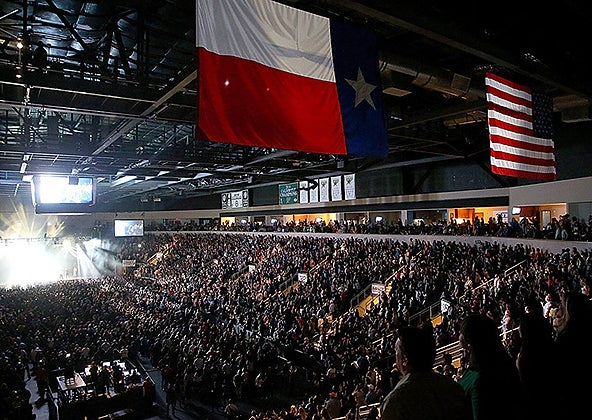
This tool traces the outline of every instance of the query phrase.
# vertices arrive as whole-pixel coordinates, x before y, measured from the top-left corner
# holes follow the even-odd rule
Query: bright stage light
[[[63,275],[65,268],[65,261],[57,257],[48,251],[44,243],[38,242],[31,242],[24,240],[18,240],[4,247],[2,255],[0,259],[4,268],[2,278],[0,278],[0,285],[7,287],[24,287],[34,284],[51,282],[59,280]]]

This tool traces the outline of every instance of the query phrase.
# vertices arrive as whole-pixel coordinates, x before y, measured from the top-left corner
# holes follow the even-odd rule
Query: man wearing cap
[[[325,401],[324,406],[331,419],[341,417],[342,401],[338,397],[338,393],[332,390],[329,394],[329,398]]]

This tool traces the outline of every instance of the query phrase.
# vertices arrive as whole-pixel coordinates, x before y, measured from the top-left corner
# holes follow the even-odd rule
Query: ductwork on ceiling
[[[471,78],[457,73],[437,68],[432,68],[408,58],[399,56],[395,57],[383,53],[379,60],[383,93],[399,97],[412,93],[413,86],[435,91],[454,97],[463,98],[469,101],[485,97],[484,91],[471,86]],[[555,112],[561,112],[561,121],[567,123],[592,121],[592,111],[588,99],[575,95],[566,95],[553,98]],[[471,114],[446,120],[444,125],[453,126],[483,121],[487,115],[481,111],[476,111]]]
[[[381,55],[380,60],[380,68],[383,93],[397,97],[401,97],[412,93],[413,86],[442,93],[452,98],[462,98],[468,101],[475,101],[481,98],[485,98],[485,92],[471,86],[471,78],[444,69],[431,68],[408,58]],[[448,127],[452,127],[486,121],[486,111],[474,110],[461,115],[457,115],[444,120],[443,124]]]
[[[404,78],[413,85],[430,90],[437,91],[455,97],[460,97],[469,100],[473,100],[485,97],[485,93],[481,90],[471,87],[471,81],[470,77],[449,71],[435,68],[430,68],[409,58],[389,56],[383,54],[380,58],[380,66],[381,76],[383,83],[383,93],[390,94],[396,96],[403,96],[411,92],[409,84],[405,83]]]
[[[561,118],[562,122],[569,123],[591,121],[592,119],[592,112],[590,108],[589,100],[576,95],[565,95],[561,96],[555,97],[553,103],[553,108],[555,112],[561,112]]]

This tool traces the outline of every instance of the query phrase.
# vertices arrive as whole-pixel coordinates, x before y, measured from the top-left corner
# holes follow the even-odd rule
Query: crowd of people
[[[413,223],[404,224],[400,219],[395,222],[375,221],[357,222],[352,220],[342,221],[335,220],[325,221],[300,220],[283,223],[276,221],[268,225],[261,222],[229,222],[221,223],[215,218],[204,223],[192,219],[188,220],[168,220],[147,222],[147,230],[152,231],[231,231],[254,232],[294,232],[372,234],[396,234],[407,235],[416,234],[457,236],[462,235],[500,237],[529,238],[583,241],[592,241],[592,214],[587,220],[566,214],[551,218],[543,227],[538,216],[528,217],[512,216],[509,220],[505,220],[500,213],[495,217],[489,217],[486,223],[485,218],[464,219],[460,220],[453,218],[448,222],[444,220],[427,221],[423,219],[419,219]]]
[[[540,419],[555,411],[572,414],[585,405],[585,387],[579,387],[577,378],[587,378],[590,368],[592,252],[568,248],[556,254],[519,243],[509,246],[486,240],[470,245],[453,241],[361,237],[230,234],[219,232],[162,234],[121,239],[120,258],[137,260],[138,267],[124,276],[67,280],[49,284],[0,290],[0,400],[5,418],[16,418],[27,409],[24,381],[31,375],[39,382],[38,366],[51,370],[64,365],[67,354],[79,370],[90,361],[124,355],[132,359],[145,355],[162,372],[167,392],[167,410],[196,398],[218,409],[227,408],[227,417],[238,417],[236,401],[249,401],[259,408],[246,416],[254,420],[355,418],[361,407],[375,404],[367,417],[404,418],[397,393],[414,393],[415,407],[424,403],[426,412],[436,409],[432,397],[422,396],[431,379],[435,348],[460,340],[466,355],[456,364],[449,358],[435,373],[449,378],[441,395],[454,407],[460,385],[469,417],[478,420],[519,415]],[[376,282],[387,285],[376,303],[362,315],[350,304],[352,298]],[[426,322],[413,326],[413,314],[443,298],[450,304],[437,325]],[[552,396],[541,387],[554,384]],[[283,408],[287,397],[294,402]],[[449,415],[440,418],[466,418]]]

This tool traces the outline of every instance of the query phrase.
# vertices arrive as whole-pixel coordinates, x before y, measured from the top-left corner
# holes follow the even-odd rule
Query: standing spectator
[[[48,385],[47,370],[44,363],[40,362],[37,366],[36,375],[35,379],[36,379],[37,386],[39,398],[40,402],[44,402],[47,394],[51,398],[51,392],[49,389]]]
[[[553,408],[557,405],[547,403],[554,400],[556,391],[550,384],[556,383],[557,376],[555,371],[549,368],[549,361],[557,360],[552,326],[544,317],[540,310],[532,310],[522,316],[519,325],[520,347],[517,355],[516,362],[525,397],[525,411],[528,418],[535,418],[540,420],[553,419],[557,418],[557,411]]]
[[[557,336],[556,340],[558,352],[558,362],[561,367],[559,371],[560,397],[561,411],[565,418],[576,418],[589,409],[589,389],[582,384],[582,379],[592,377],[592,366],[590,362],[590,356],[592,352],[592,302],[584,295],[576,291],[569,291],[561,297],[564,314],[564,324]]]
[[[450,378],[435,372],[432,368],[435,360],[436,350],[434,338],[427,330],[413,327],[404,327],[399,330],[399,336],[395,344],[395,352],[396,362],[403,376],[392,391],[387,395],[382,404],[381,415],[381,420],[395,420],[400,419],[411,420],[420,419],[424,420],[437,419],[445,420],[450,419],[471,419],[471,408],[464,396],[462,387]]]
[[[360,383],[358,384],[357,384],[352,394],[355,403],[356,409],[357,411],[362,406],[366,405],[364,385]]]
[[[324,406],[331,420],[332,419],[341,416],[342,402],[338,397],[337,392],[333,391],[329,393],[329,398],[325,401]]]
[[[36,372],[37,368],[37,364],[39,360],[43,357],[42,349],[37,345],[36,345],[31,349],[30,356],[30,360],[32,364],[33,371]]]
[[[146,415],[150,414],[154,400],[155,400],[156,392],[155,386],[152,380],[148,377],[146,377],[142,384],[142,395],[145,413]]]
[[[474,420],[522,419],[521,412],[522,403],[520,379],[514,362],[504,347],[495,321],[487,316],[479,313],[469,315],[462,320],[460,330],[459,341],[466,354],[468,365],[459,381],[472,407]]]
[[[19,355],[20,361],[23,365],[24,368],[27,375],[27,379],[31,379],[31,372],[29,362],[29,353],[27,352],[25,343],[20,343],[20,348]]]
[[[238,420],[240,417],[240,411],[237,405],[231,400],[229,400],[224,410],[228,420]]]
[[[167,363],[164,367],[161,372],[162,380],[162,390],[167,390],[174,381],[175,379],[175,371],[171,364]]]
[[[166,411],[167,419],[169,416],[170,411],[174,417],[176,413],[177,393],[179,392],[175,383],[169,383],[165,391],[166,393]]]

